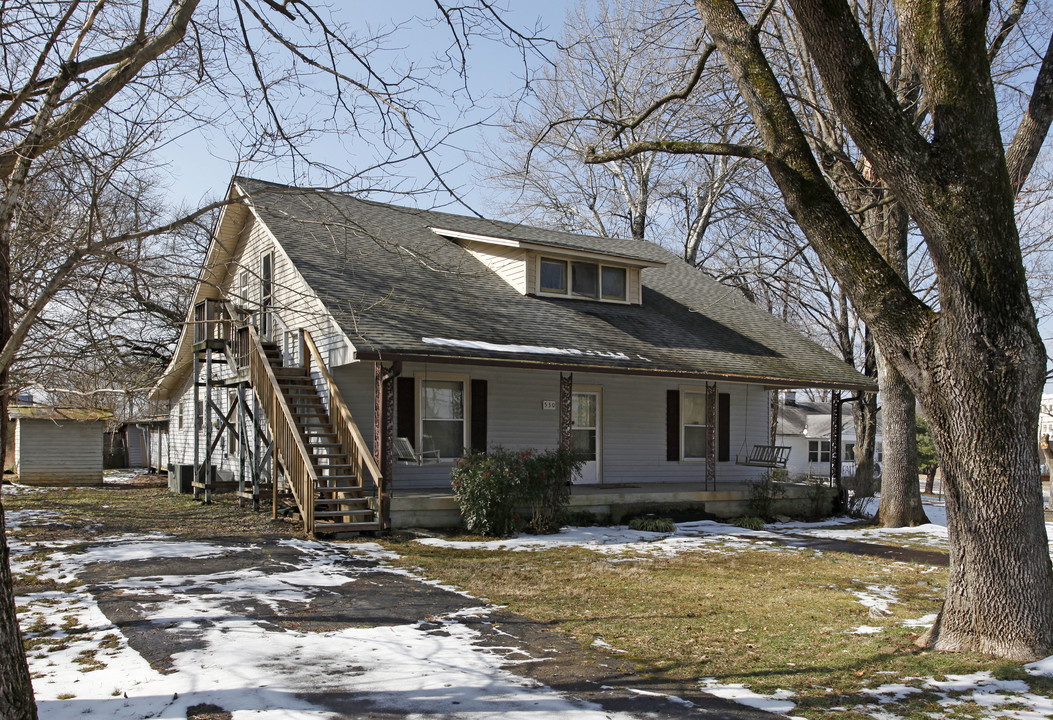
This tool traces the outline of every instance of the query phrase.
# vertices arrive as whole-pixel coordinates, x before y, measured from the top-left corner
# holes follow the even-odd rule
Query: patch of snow
[[[422,341],[426,344],[444,347],[481,350],[491,352],[526,354],[603,357],[609,359],[629,361],[630,357],[624,353],[618,352],[551,347],[527,345],[489,343],[491,342],[442,338],[422,337]],[[647,358],[637,355],[638,359],[649,362]]]
[[[925,614],[922,618],[904,620],[901,625],[905,627],[916,628],[927,628],[933,625],[938,617],[937,613]]]
[[[866,625],[862,625],[852,630],[846,632],[849,634],[857,634],[861,635],[870,634],[877,634],[882,632],[884,628]]]
[[[1038,676],[1044,676],[1053,677],[1053,656],[1050,656],[1044,659],[1031,663],[1024,666],[1025,670],[1030,674]]]
[[[907,695],[924,692],[919,688],[908,685],[897,683],[884,684],[875,688],[864,689],[860,692],[867,695],[878,696],[879,702],[884,703],[903,700]]]
[[[594,647],[600,648],[608,651],[614,653],[625,654],[627,651],[615,648],[600,638],[597,638],[590,644]]]
[[[787,713],[797,706],[788,699],[795,697],[794,693],[788,690],[780,689],[771,695],[761,695],[753,692],[741,684],[721,684],[714,678],[701,678],[700,683],[701,689],[710,694],[761,710],[776,713]]]
[[[889,604],[897,604],[896,588],[887,585],[883,586],[867,585],[863,591],[855,590],[849,591],[855,595],[859,603],[865,607],[870,608],[882,613],[887,613]]]

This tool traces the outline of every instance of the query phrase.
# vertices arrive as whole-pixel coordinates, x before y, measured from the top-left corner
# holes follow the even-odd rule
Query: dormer
[[[642,302],[641,270],[648,267],[664,267],[666,263],[649,257],[644,248],[638,253],[623,251],[627,241],[619,242],[619,252],[610,252],[603,248],[604,240],[596,239],[592,247],[584,247],[581,241],[586,239],[575,236],[577,243],[484,235],[433,227],[432,232],[456,242],[484,264],[522,295],[638,305]]]

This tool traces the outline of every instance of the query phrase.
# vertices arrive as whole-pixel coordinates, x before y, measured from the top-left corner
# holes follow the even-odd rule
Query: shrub
[[[785,494],[785,488],[774,481],[770,473],[765,473],[760,480],[753,482],[748,482],[749,493],[748,508],[751,515],[768,520],[773,519],[775,502]]]
[[[536,534],[557,532],[562,512],[568,501],[570,480],[582,464],[569,450],[559,449],[538,452],[533,450],[513,451],[497,447],[486,453],[472,453],[458,460],[452,473],[452,487],[459,503],[466,530],[473,533],[490,536],[502,536],[510,534],[521,526]],[[526,509],[530,519],[524,523],[516,509]]]
[[[736,526],[751,530],[762,530],[765,526],[765,521],[763,518],[755,516],[742,516],[732,521]]]
[[[674,532],[676,528],[674,521],[669,518],[660,518],[653,515],[646,515],[633,518],[628,524],[629,528],[634,530],[650,532]]]

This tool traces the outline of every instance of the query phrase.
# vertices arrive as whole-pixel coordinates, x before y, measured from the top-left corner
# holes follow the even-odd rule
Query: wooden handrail
[[[355,467],[359,485],[363,485],[363,472],[368,471],[374,483],[377,495],[377,510],[379,515],[382,507],[382,498],[386,491],[385,482],[382,473],[349,410],[336,383],[323,360],[320,352],[308,330],[302,328],[303,345],[307,351],[304,355],[304,367],[310,375],[310,361],[313,360],[329,392],[330,404],[329,415],[344,452],[348,453],[349,462]]]
[[[314,514],[315,496],[318,480],[310,455],[302,439],[291,411],[281,390],[254,328],[249,325],[249,359],[250,381],[259,398],[270,423],[277,456],[272,461],[281,460],[303,518],[306,532],[310,534],[314,532]]]

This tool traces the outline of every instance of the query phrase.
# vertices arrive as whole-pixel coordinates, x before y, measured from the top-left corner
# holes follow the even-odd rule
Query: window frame
[[[568,295],[570,282],[570,262],[563,259],[539,256],[537,266],[538,282],[538,293],[563,297]],[[541,286],[542,264],[544,263],[559,264],[562,268],[563,290],[559,291],[545,288]]]
[[[471,411],[471,378],[467,375],[419,372],[414,374],[416,399],[415,406],[415,448],[419,453],[425,450],[423,442],[425,420],[448,420],[443,418],[425,418],[424,414],[425,404],[424,393],[425,383],[429,381],[454,382],[460,382],[462,389],[462,409],[463,417],[459,420],[462,424],[462,444],[461,455],[454,457],[439,456],[438,461],[443,464],[452,464],[466,452],[470,449]]]
[[[540,296],[623,304],[635,304],[629,300],[632,274],[630,266],[604,262],[588,258],[561,257],[538,253],[535,259],[535,277],[534,281],[535,293]],[[575,293],[573,289],[573,274],[575,265],[590,265],[596,267],[597,294],[594,296]],[[564,269],[564,288],[562,292],[541,287],[541,267],[542,263],[560,264]],[[605,270],[615,270],[624,273],[624,297],[603,295],[603,276]]]
[[[814,439],[810,439],[808,449],[809,463],[815,462],[820,463],[825,463],[829,464],[831,456],[830,452],[832,443],[828,440]],[[817,458],[813,460],[813,455]]]
[[[706,387],[688,386],[679,387],[680,405],[679,430],[680,434],[680,461],[689,463],[706,462],[707,458],[704,446],[702,456],[687,455],[687,428],[702,428],[706,436],[707,444],[709,428],[707,421],[708,405],[707,391]],[[701,396],[703,403],[703,420],[701,424],[695,423],[689,424],[686,420],[686,399],[688,394]]]

